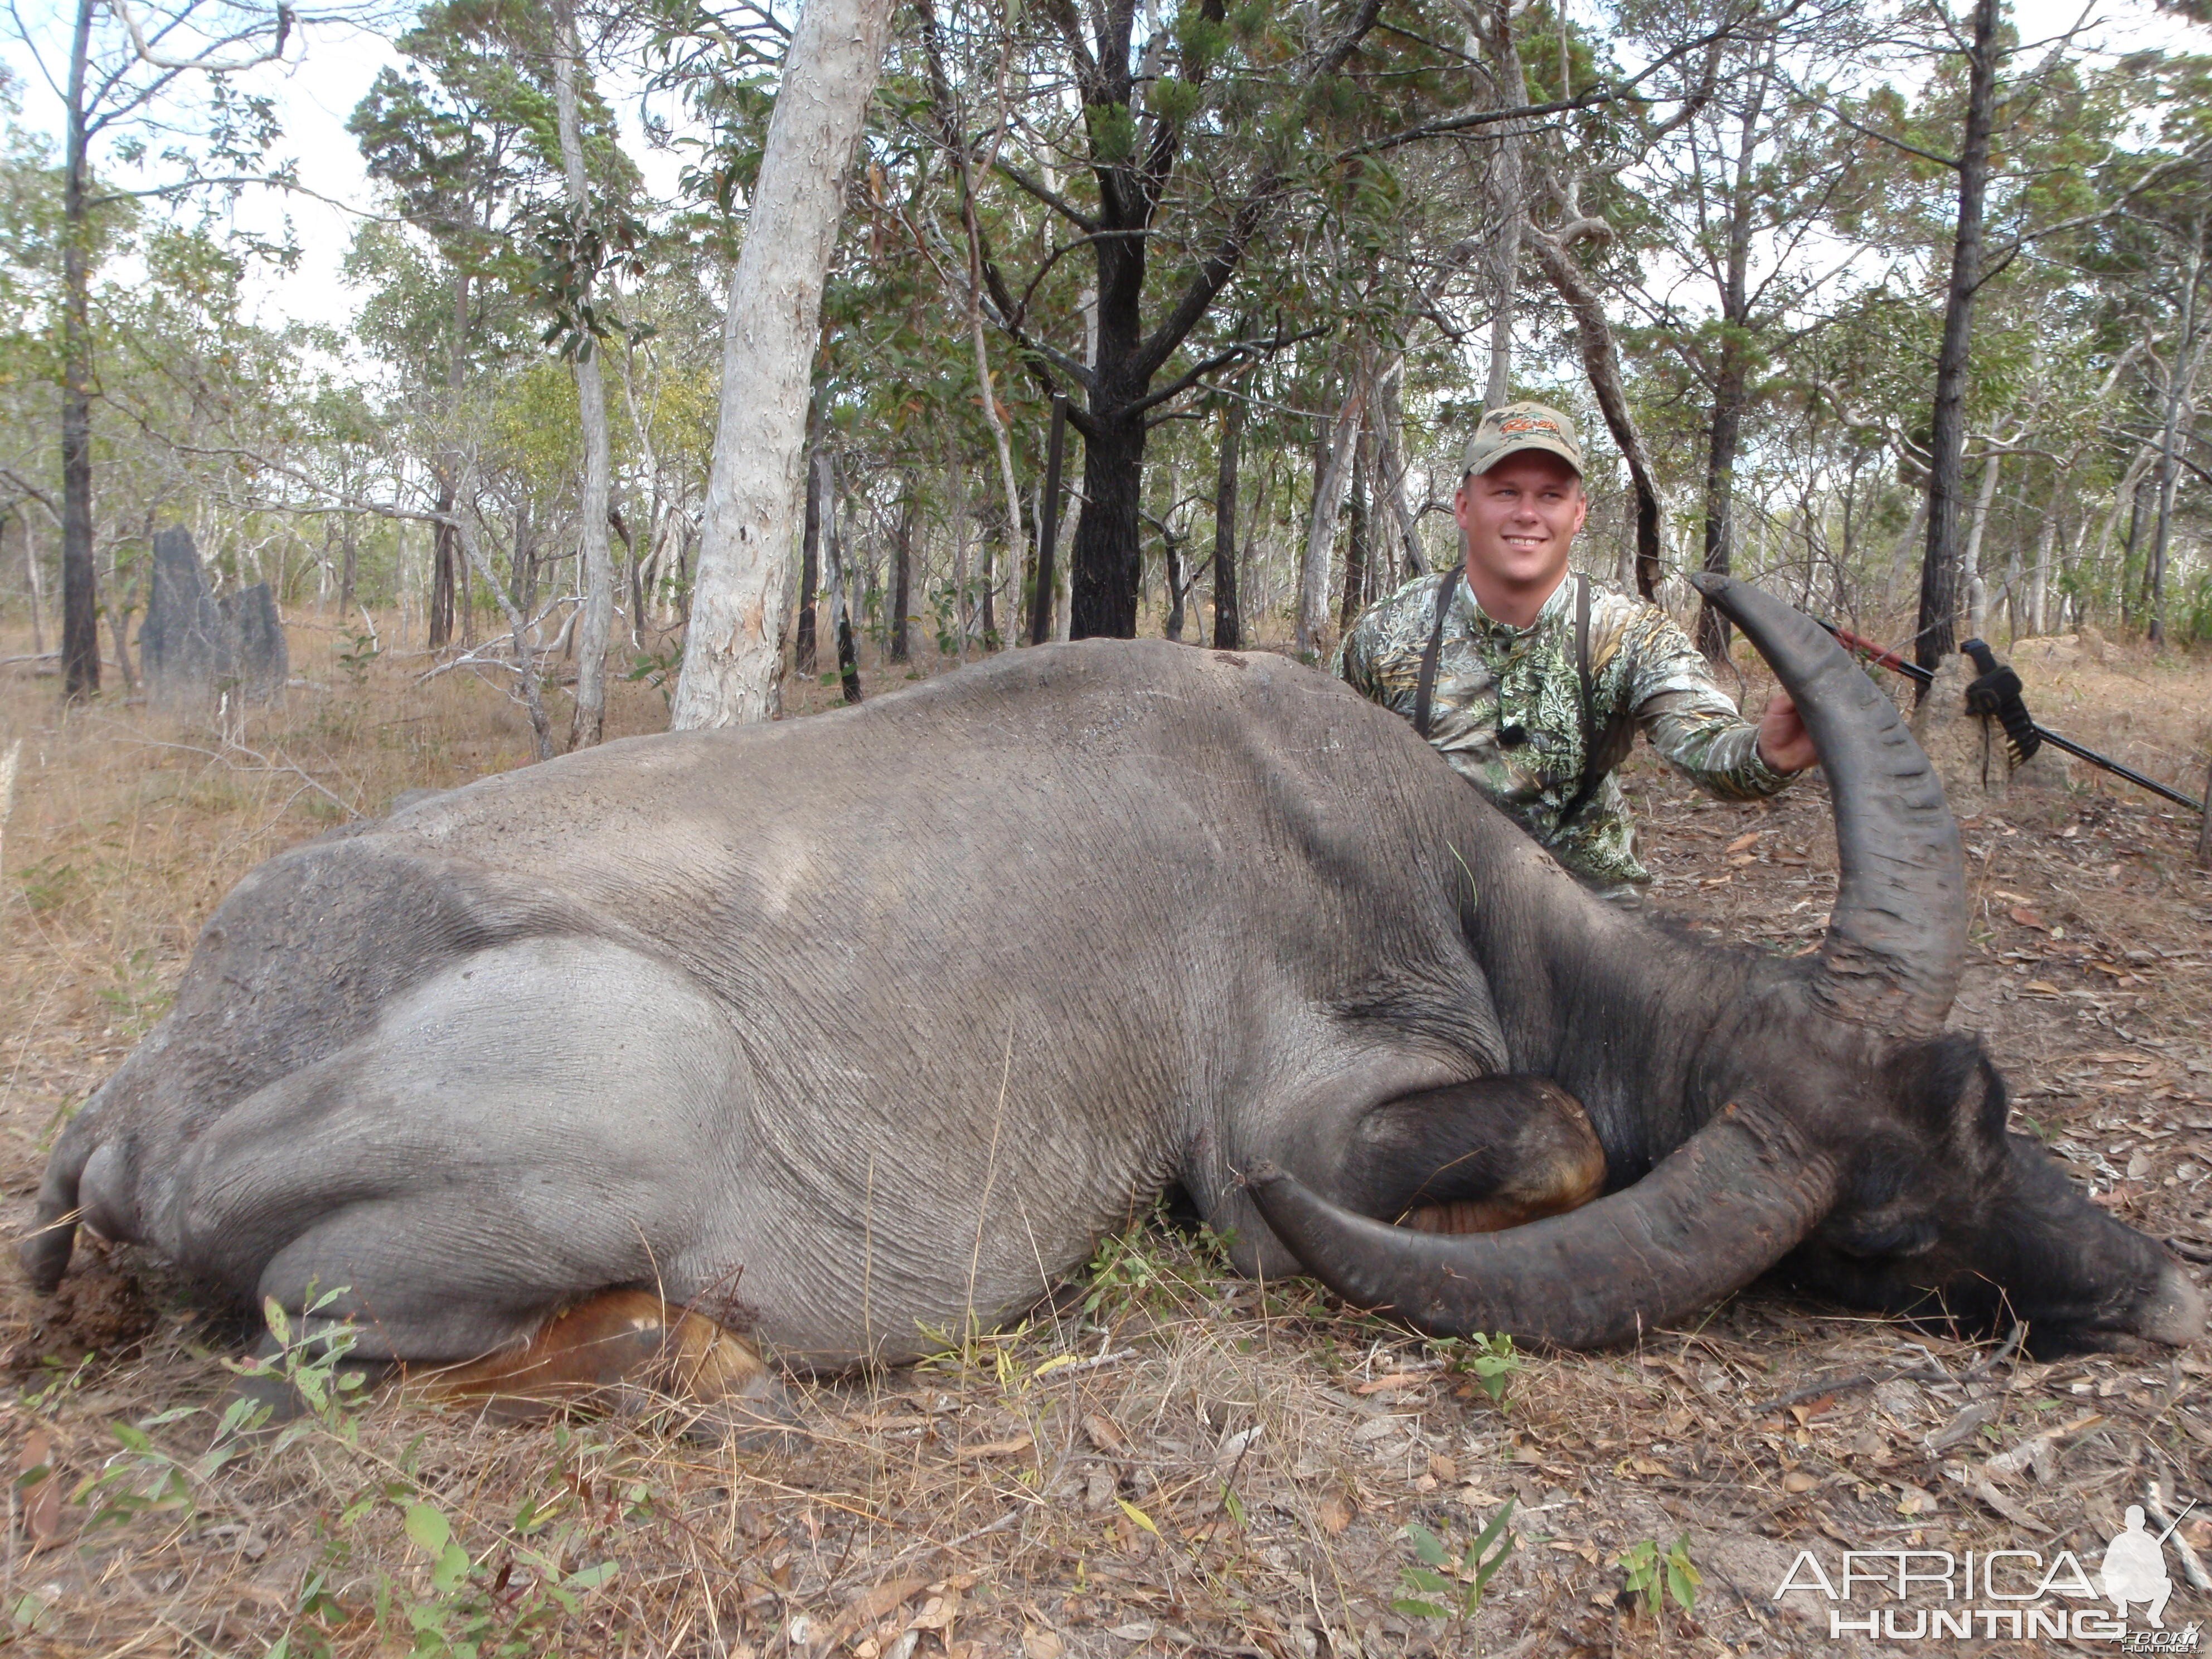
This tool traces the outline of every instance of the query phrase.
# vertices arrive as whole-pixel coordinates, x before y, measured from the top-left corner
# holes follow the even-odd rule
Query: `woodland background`
[[[944,4],[898,10],[825,296],[810,419],[808,523],[787,646],[800,673],[831,673],[837,617],[850,619],[848,687],[918,651],[965,657],[1042,637],[1141,632],[1324,652],[1359,605],[1455,552],[1448,503],[1463,438],[1486,402],[1537,396],[1577,410],[1591,441],[1594,511],[1579,562],[1690,611],[1683,567],[1730,568],[1863,631],[1926,647],[1948,623],[1920,602],[1939,541],[1960,622],[2006,637],[2094,628],[2186,645],[2212,635],[2203,380],[2212,190],[2212,64],[2203,29],[2172,15],[2170,50],[2101,51],[2095,24],[2039,37],[1996,5],[1729,0],[1686,6],[1446,0]],[[721,311],[791,20],[773,7],[486,0],[283,16],[223,0],[88,1],[14,22],[55,91],[0,81],[0,617],[57,653],[70,555],[106,659],[63,664],[70,690],[131,684],[155,527],[191,526],[219,588],[268,580],[287,617],[341,629],[353,660],[425,649],[549,696],[541,753],[568,731],[591,532],[585,414],[602,408],[613,672],[667,685],[679,660],[718,418]],[[245,197],[301,188],[264,59],[345,48],[343,26],[384,32],[400,52],[349,121],[374,185],[345,258],[356,312],[343,328],[265,321],[297,239],[242,228]],[[1939,351],[1962,285],[1972,312],[1952,432],[1936,431]],[[1985,198],[1973,281],[1958,283],[1964,172]],[[1060,490],[1048,496],[1054,398],[1067,410]],[[1929,527],[1929,477],[1949,450],[1944,524]]]
[[[814,365],[781,708],[797,716],[1043,636],[1143,632],[1322,654],[1362,600],[1453,556],[1447,504],[1466,434],[1486,402],[1535,395],[1577,411],[1593,455],[1585,567],[1696,617],[1682,570],[1726,567],[1928,660],[1972,625],[2007,647],[2041,718],[2152,776],[2196,789],[2212,745],[2204,380],[2212,33],[2172,11],[2130,28],[1909,3],[1328,0],[1290,5],[939,0],[901,10],[846,196]],[[518,1427],[342,1395],[271,1452],[215,1433],[240,1332],[204,1321],[156,1262],[86,1244],[57,1297],[0,1275],[0,1649],[72,1659],[223,1655],[927,1659],[1836,1652],[1817,1601],[1773,1595],[1802,1548],[2103,1549],[2130,1504],[2212,1491],[2212,1358],[2134,1350],[2047,1361],[1753,1291],[1625,1353],[1541,1355],[1416,1339],[1296,1285],[1239,1281],[1200,1238],[1142,1216],[1024,1322],[907,1370],[798,1382],[799,1443],[775,1449],[687,1441],[656,1413]],[[667,1],[272,8],[206,0],[15,0],[0,50],[0,1205],[19,1231],[58,1127],[160,1019],[212,906],[263,859],[393,800],[671,720],[721,432],[723,322],[793,11]],[[2054,789],[1961,803],[1971,950],[1960,1006],[2009,1077],[2015,1117],[2112,1213],[2212,1264],[2212,878],[2195,865],[2198,822],[2084,766]],[[1772,802],[1710,802],[1641,752],[1623,773],[1674,924],[1754,951],[1808,949],[1835,890],[1830,804],[1817,776]],[[270,583],[289,633],[293,689],[265,707],[135,708],[154,532],[189,526],[220,592]],[[323,176],[297,144],[300,58],[397,46],[350,120],[374,189],[350,210],[342,314],[307,325],[282,299],[328,258],[286,219]],[[1452,1554],[1507,1547],[1479,1607],[1431,1601],[1424,1536]],[[2212,1592],[2189,1583],[2167,1616],[2201,1620]],[[2201,1504],[2175,1535],[2212,1557]]]

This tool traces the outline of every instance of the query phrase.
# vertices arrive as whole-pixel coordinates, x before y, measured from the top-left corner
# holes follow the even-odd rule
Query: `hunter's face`
[[[1469,574],[1511,593],[1547,595],[1565,574],[1572,543],[1586,519],[1588,504],[1580,477],[1564,459],[1541,452],[1524,452],[1505,457],[1487,471],[1464,478],[1455,498],[1455,517],[1462,532]]]

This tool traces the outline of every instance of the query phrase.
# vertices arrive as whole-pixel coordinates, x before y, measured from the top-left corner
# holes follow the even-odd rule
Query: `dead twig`
[[[239,773],[291,775],[354,819],[368,816],[359,805],[345,799],[295,763],[281,757],[272,757],[226,737],[223,750],[211,750],[200,745],[150,738],[119,723],[94,714],[86,718],[114,728],[139,746],[189,753],[213,760]],[[240,765],[233,757],[242,757],[252,764]]]
[[[2185,1577],[2192,1588],[2201,1592],[2212,1591],[2212,1577],[2192,1547],[2179,1531],[2178,1518],[2170,1513],[2164,1501],[2160,1483],[2154,1479],[2146,1480],[2142,1496],[2143,1507],[2150,1520],[2166,1532],[2181,1558]]]
[[[1955,1376],[1937,1365],[1896,1367],[1816,1382],[1802,1386],[1772,1400],[1747,1408],[1747,1416],[1760,1416],[1820,1395],[1851,1392],[1897,1380],[1942,1384],[1965,1383],[1982,1380],[2015,1353],[2026,1334],[2026,1322],[2017,1321],[1996,1349],[1966,1371]]]

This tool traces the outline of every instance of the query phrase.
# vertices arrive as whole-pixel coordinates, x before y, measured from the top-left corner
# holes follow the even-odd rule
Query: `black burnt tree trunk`
[[[810,460],[807,475],[795,635],[794,669],[797,673],[811,676],[817,672],[817,597],[820,586],[819,560],[824,456],[817,450]]]
[[[1968,95],[1962,146],[1956,165],[1960,178],[1959,208],[1943,331],[1938,356],[1933,410],[1927,539],[1914,655],[1919,665],[1932,670],[1957,648],[1956,623],[1966,591],[1962,514],[1966,394],[1973,301],[1982,279],[1984,213],[1997,64],[1998,0],[1976,0],[1970,47]]]
[[[1162,201],[1190,143],[1211,149],[1231,143],[1202,100],[1211,63],[1160,40],[1133,51],[1137,0],[1103,0],[1096,8],[1050,0],[1040,14],[1056,36],[1083,103],[1096,209],[1085,209],[1002,158],[997,165],[1006,178],[1054,210],[1085,240],[1096,265],[1097,327],[1094,360],[1082,363],[1040,337],[994,259],[985,258],[985,276],[999,325],[1012,336],[1026,361],[1055,392],[1061,380],[1074,381],[1083,395],[1068,416],[1085,441],[1083,502],[1071,549],[1071,637],[1134,635],[1139,597],[1141,475],[1148,429],[1172,400],[1261,347],[1232,344],[1154,386],[1238,268],[1267,205],[1284,186],[1283,173],[1264,164],[1240,201],[1222,203],[1210,254],[1179,276],[1158,319],[1146,326],[1149,241]],[[1306,83],[1337,74],[1376,22],[1381,0],[1359,0],[1341,33],[1296,70]],[[1182,83],[1201,88],[1201,100],[1189,123],[1146,106],[1146,88],[1171,71]],[[934,58],[941,51],[933,15],[922,7],[924,43]],[[1225,20],[1224,0],[1200,0],[1200,15],[1217,26]]]
[[[1237,580],[1236,542],[1238,451],[1243,414],[1243,398],[1231,397],[1224,409],[1215,504],[1215,542],[1213,568],[1214,614],[1213,647],[1235,651],[1241,647],[1241,622]]]
[[[1028,642],[1033,646],[1047,643],[1052,636],[1056,597],[1055,548],[1062,483],[1067,404],[1065,396],[1054,396],[1048,444],[1047,471],[1038,512],[1038,547]]]
[[[912,535],[915,510],[915,491],[910,482],[902,501],[893,541],[891,583],[892,590],[888,655],[890,661],[904,663],[909,660],[910,574]]]

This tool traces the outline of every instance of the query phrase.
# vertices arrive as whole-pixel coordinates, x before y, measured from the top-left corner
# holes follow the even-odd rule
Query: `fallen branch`
[[[2143,1507],[2149,1518],[2166,1532],[2181,1558],[2185,1577],[2191,1587],[2202,1592],[2212,1590],[2212,1577],[2191,1544],[2179,1533],[2178,1518],[2168,1513],[2163,1499],[2160,1484],[2155,1479],[2147,1480],[2143,1491]]]

